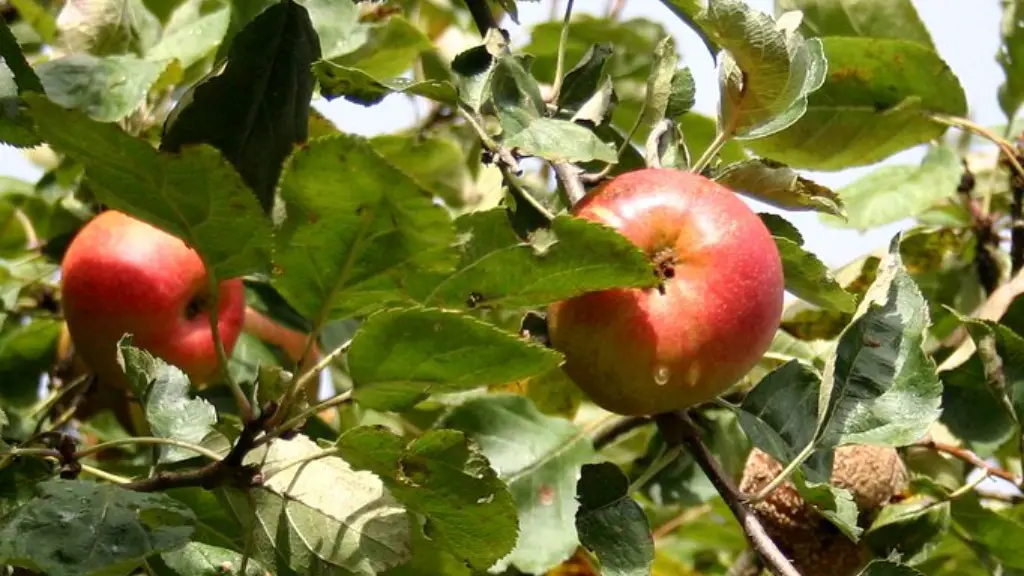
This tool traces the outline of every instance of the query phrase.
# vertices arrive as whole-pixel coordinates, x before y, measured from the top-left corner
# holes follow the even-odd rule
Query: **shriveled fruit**
[[[801,574],[826,574],[834,576],[851,576],[857,573],[873,558],[866,545],[851,540],[801,497],[792,483],[787,481],[770,493],[767,498],[751,505],[772,538]],[[905,488],[907,480],[906,469],[896,450],[890,447],[851,445],[836,448],[831,479],[832,484],[850,491],[864,518],[890,501]],[[740,490],[746,493],[756,493],[766,486],[782,471],[782,466],[768,454],[756,448],[749,455],[740,484]]]
[[[548,323],[552,345],[566,356],[565,372],[597,405],[620,414],[646,415],[681,409],[713,398],[732,386],[756,364],[769,346],[780,323],[784,294],[783,269],[775,242],[759,217],[732,191],[700,175],[672,169],[645,169],[621,175],[595,190],[574,208],[574,215],[614,228],[649,256],[661,283],[650,289],[615,289],[584,294],[549,306]]]

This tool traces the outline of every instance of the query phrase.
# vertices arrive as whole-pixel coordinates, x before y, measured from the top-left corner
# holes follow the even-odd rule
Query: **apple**
[[[609,411],[626,415],[650,415],[683,409],[714,398],[730,388],[756,364],[768,348],[780,324],[784,295],[784,280],[781,259],[773,239],[763,222],[734,192],[698,174],[673,169],[651,168],[625,173],[591,191],[573,210],[574,216],[607,225],[622,234],[648,256],[660,280],[658,287],[618,289],[592,292],[552,304],[548,311],[549,336],[553,347],[565,355],[564,371],[596,404]]]
[[[196,385],[218,378],[220,367],[210,323],[211,306],[214,302],[204,264],[198,254],[180,239],[158,228],[118,211],[108,210],[95,217],[82,228],[70,243],[62,262],[62,306],[69,333],[75,350],[103,383],[127,390],[127,382],[117,360],[117,342],[126,332],[133,335],[132,343],[184,371]],[[237,278],[223,281],[218,287],[217,302],[218,329],[226,352],[230,355],[243,325],[245,302],[242,280]]]

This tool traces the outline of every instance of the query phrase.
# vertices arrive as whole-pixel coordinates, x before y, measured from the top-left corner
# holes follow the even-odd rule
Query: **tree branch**
[[[186,487],[199,487],[208,488],[228,484],[243,486],[250,486],[258,483],[258,469],[243,465],[244,458],[254,446],[256,437],[265,430],[267,423],[277,411],[277,404],[269,403],[260,415],[246,423],[237,440],[227,455],[222,459],[199,468],[173,472],[161,472],[151,477],[123,484],[124,488],[141,492],[151,492]]]
[[[1010,209],[1011,223],[1011,246],[1010,250],[1011,262],[1011,276],[1024,268],[1024,174],[1011,169],[1009,182],[1012,194],[1012,201]],[[1022,142],[1019,138],[1016,144],[1015,157],[1016,165],[1024,164],[1024,157],[1021,153]]]
[[[1018,487],[1022,485],[1021,479],[1008,471],[988,463],[969,450],[952,445],[938,442],[929,439],[919,441],[914,445],[933,450],[938,452],[947,454],[986,472],[987,474],[1007,481]]]
[[[699,433],[689,416],[684,412],[659,414],[655,419],[665,441],[671,444],[680,444],[686,447],[728,506],[742,527],[750,543],[760,556],[769,570],[778,576],[801,576],[769,536],[757,516],[744,506],[737,488],[731,479],[724,473],[719,464],[701,440]]]

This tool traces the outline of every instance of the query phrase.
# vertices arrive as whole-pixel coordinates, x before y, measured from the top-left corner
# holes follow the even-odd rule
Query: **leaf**
[[[721,93],[719,106],[720,124],[729,134],[739,138],[760,138],[780,131],[791,125],[805,113],[808,96],[822,85],[829,65],[823,54],[819,39],[805,40],[795,27],[799,19],[781,17],[777,22],[768,15],[755,11],[740,0],[710,0],[707,6],[696,18],[696,23],[722,50],[718,55],[719,79]]]
[[[598,90],[607,78],[608,61],[614,55],[614,45],[610,43],[596,43],[585,52],[576,66],[565,75],[561,90],[558,95],[557,108],[575,113],[585,105]]]
[[[286,206],[287,217],[278,230],[275,266],[281,273],[272,278],[272,284],[296,311],[320,325],[327,321],[365,314],[390,304],[407,300],[402,286],[408,275],[415,271],[446,272],[453,266],[455,234],[450,218],[413,179],[399,171],[371,147],[366,139],[352,135],[338,134],[311,141],[287,160],[280,185],[281,197]],[[338,194],[339,186],[346,192]]]
[[[350,53],[364,45],[370,37],[371,26],[360,22],[360,12],[358,3],[351,0],[340,1],[334,0],[304,0],[302,4],[309,14],[321,46],[322,58],[329,59]]]
[[[827,479],[820,483],[805,483],[798,473],[794,478],[794,483],[799,493],[808,503],[812,504],[817,511],[851,540],[857,541],[863,531],[857,524],[858,518],[858,508],[851,493],[847,490],[830,484]]]
[[[129,55],[100,58],[83,53],[70,55],[40,63],[36,69],[50,99],[61,107],[81,110],[98,122],[113,122],[122,120],[144,102],[150,88],[165,68],[167,63],[142,60]]]
[[[423,528],[417,525],[413,527],[412,538],[412,557],[408,562],[390,569],[382,574],[382,576],[473,576],[475,575],[465,563],[438,546],[424,534]]]
[[[497,65],[495,54],[500,53],[496,47],[492,47],[492,36],[486,36],[485,43],[464,51],[455,56],[451,63],[459,100],[475,112],[479,112],[485,103],[489,101],[491,96],[491,85]]]
[[[183,69],[187,69],[214,53],[227,32],[231,16],[230,5],[219,5],[208,11],[202,0],[187,0],[175,9],[161,36],[159,42],[146,52],[146,59],[153,61],[176,59]]]
[[[515,504],[510,493],[476,446],[470,443],[462,432],[451,430],[431,430],[408,444],[383,426],[362,426],[349,430],[338,439],[341,456],[357,469],[369,470],[382,479],[390,492],[411,510],[427,517],[425,529],[433,542],[477,570],[483,571],[510,552],[516,543],[518,528]]]
[[[1000,29],[1002,41],[996,55],[996,59],[1005,72],[1005,79],[998,89],[998,99],[1001,108],[1009,120],[1013,120],[1022,103],[1024,103],[1024,3],[1018,0],[1004,0],[1002,4],[1003,8]]]
[[[695,92],[696,88],[694,78],[689,68],[679,68],[674,72],[671,83],[671,92],[665,112],[665,116],[669,118],[676,119],[690,111],[695,104]]]
[[[27,406],[38,402],[39,378],[55,362],[61,323],[53,319],[39,318],[26,324],[10,327],[0,335],[0,382],[4,382],[0,389],[0,397],[4,402],[4,406]]]
[[[906,558],[910,558],[929,548],[948,531],[950,522],[950,503],[938,501],[936,497],[922,494],[916,494],[905,500],[884,506],[871,524],[864,537],[864,541],[877,555],[884,557],[894,550]]]
[[[576,522],[581,544],[596,555],[600,561],[602,574],[608,576],[640,576],[649,574],[654,555],[654,544],[648,520],[639,504],[630,497],[628,479],[615,464],[605,463],[583,465],[577,489],[580,506],[576,516]]]
[[[161,150],[178,153],[188,144],[206,143],[223,152],[254,193],[265,214],[271,211],[283,161],[290,155],[295,145],[307,139],[309,105],[315,85],[310,65],[320,58],[320,46],[306,9],[291,0],[275,3],[249,23],[232,41],[226,65],[221,73],[199,84],[182,100],[164,126]]]
[[[817,170],[836,170],[875,163],[901,151],[939,138],[947,128],[930,120],[929,114],[965,115],[967,111],[966,97],[959,81],[946,63],[933,51],[919,44],[904,40],[829,37],[821,39],[829,69],[825,83],[808,97],[807,111],[797,122],[785,130],[768,137],[744,142],[753,152],[797,168]]]
[[[1002,413],[1006,414],[1004,398],[1008,399],[1018,421],[1024,416],[1024,338],[1003,324],[991,321],[969,318],[961,318],[977,347],[976,353],[966,364],[971,364],[975,356],[979,362],[982,379],[978,383],[984,383],[995,397]],[[991,416],[996,420],[1000,418]]]
[[[482,307],[535,308],[588,292],[619,287],[652,287],[658,282],[650,263],[643,253],[620,234],[602,225],[563,215],[553,219],[548,235],[532,244],[522,242],[512,229],[504,208],[465,214],[456,220],[457,231],[464,240],[460,245],[461,259],[451,274],[435,278],[423,290],[422,303],[434,306],[475,308]]]
[[[886,560],[876,560],[871,561],[857,576],[925,576],[913,567]]]
[[[16,39],[4,21],[0,21],[0,142],[18,147],[32,147],[42,142],[35,133],[32,120],[25,112],[25,107],[18,96],[26,92],[45,92],[39,79],[26,60]]]
[[[813,368],[796,360],[790,360],[767,375],[746,395],[737,414],[738,420],[744,432],[755,446],[782,463],[789,463],[808,445],[814,440],[821,379]],[[828,478],[831,472],[830,467],[814,477],[819,480]]]
[[[131,337],[125,336],[118,342],[118,361],[132,386],[136,395],[142,399],[144,412],[153,434],[158,437],[179,440],[199,445],[208,434],[212,433],[217,420],[216,411],[212,405],[200,398],[190,398],[190,383],[187,376],[179,369],[155,357],[145,350],[131,346]],[[178,446],[159,446],[160,463],[173,463],[197,457],[196,452]]]
[[[595,453],[587,437],[569,422],[561,418],[543,416],[525,397],[509,395],[490,395],[481,398],[468,400],[441,420],[439,426],[462,430],[480,446],[485,456],[511,491],[519,512],[520,532],[516,547],[511,554],[491,569],[501,571],[510,563],[522,572],[543,573],[572,555],[579,543],[574,520],[579,506],[575,497],[577,482],[582,466],[594,458]]]
[[[807,36],[825,37],[830,36],[858,37],[907,40],[916,42],[930,49],[935,50],[930,33],[918,14],[911,0],[776,0],[776,13],[797,10],[803,13],[802,29]]]
[[[264,483],[244,492],[233,489],[223,490],[227,502],[244,526],[252,526],[252,556],[274,574],[304,574],[373,576],[409,560],[410,525],[407,514],[372,472],[355,472],[343,459],[333,456],[321,456],[324,451],[308,438],[301,435],[289,440],[276,439],[246,455],[245,462],[259,467]]]
[[[201,256],[208,270],[218,279],[225,279],[268,268],[270,245],[270,225],[262,216],[254,197],[237,174],[216,150],[204,145],[187,148],[177,155],[160,154],[145,141],[131,137],[114,125],[97,123],[80,112],[68,110],[32,94],[28,101],[40,132],[50,145],[83,164],[93,192],[98,199],[112,208],[123,211],[181,238]]]
[[[842,199],[833,191],[804,178],[784,164],[765,158],[756,158],[724,166],[714,179],[724,186],[768,204],[784,209],[797,211],[812,210],[840,216],[844,216],[844,205]]]
[[[940,373],[943,385],[943,409],[941,421],[955,436],[971,443],[980,443],[998,446],[1010,438],[1017,426],[1012,414],[1005,408],[1002,391],[997,389],[988,382],[983,363],[976,352],[967,361],[953,369]]]
[[[613,163],[617,161],[617,152],[611,145],[603,141],[590,129],[570,121],[539,117],[530,114],[519,108],[513,108],[500,113],[502,129],[502,144],[523,156],[536,156],[552,162],[585,162],[595,160]]]
[[[160,22],[146,7],[142,0],[90,0],[65,3],[57,18],[60,46],[70,53],[89,53],[100,56],[130,52],[141,55],[156,43],[160,35]]]
[[[775,236],[774,239],[782,261],[785,279],[785,286],[788,291],[799,298],[822,308],[852,313],[856,306],[855,296],[841,286],[827,266],[820,261],[817,256],[807,251],[791,239]]]
[[[769,231],[772,236],[788,239],[800,246],[804,245],[804,239],[798,228],[783,217],[776,214],[764,212],[759,212],[757,217],[761,218],[762,222]]]
[[[937,146],[929,149],[919,166],[884,166],[839,190],[839,196],[846,209],[846,220],[823,216],[822,221],[835,227],[854,228],[863,231],[920,215],[940,201],[955,196],[963,171],[963,167],[958,156],[952,149],[945,146]]]
[[[470,177],[465,160],[465,153],[454,138],[442,136],[407,136],[383,134],[372,138],[369,142],[373,149],[396,168],[414,180],[425,190],[443,199],[449,206],[457,206],[463,204],[463,190]]]
[[[839,336],[835,352],[826,361],[819,404],[818,429],[824,445],[860,444],[904,445],[918,440],[939,416],[942,390],[933,359],[924,352],[922,345],[929,322],[927,304],[917,286],[904,269],[899,253],[900,236],[896,235],[890,245],[889,253],[879,265],[877,276],[863,297],[854,319]]]
[[[241,553],[223,548],[195,542],[189,542],[183,547],[148,560],[147,564],[152,568],[156,576],[221,576],[227,573],[239,576],[243,557]],[[256,560],[248,559],[244,576],[265,576],[267,572]]]
[[[354,383],[356,400],[362,405],[376,409],[400,411],[411,407],[431,393],[447,393],[493,385],[505,384],[543,373],[559,365],[561,355],[466,315],[438,309],[411,308],[382,311],[370,316],[357,333],[348,355],[349,372]]]
[[[1024,536],[1024,523],[1004,513],[1002,514],[982,506],[975,494],[967,494],[952,501],[951,506],[952,520],[960,529],[959,533],[964,534],[972,542],[984,548],[1008,568],[1024,569],[1024,557],[1021,556],[1018,544]]]
[[[639,130],[643,133],[647,133],[666,116],[667,109],[673,94],[674,80],[679,60],[675,42],[672,36],[667,35],[656,46],[652,66],[646,82],[645,97],[640,118]]]
[[[315,64],[313,70],[320,85],[321,93],[327,99],[343,97],[352,102],[366,106],[374,105],[380,102],[387,96],[394,93],[401,93],[425,97],[444,104],[453,105],[458,101],[456,87],[447,82],[436,80],[413,81],[403,78],[376,78],[361,70],[335,64],[329,61],[320,61]]]
[[[392,16],[382,24],[370,28],[366,42],[351,52],[330,59],[333,64],[359,70],[375,78],[394,78],[406,72],[413,64],[421,52],[431,48],[431,43],[424,33],[402,16]]]
[[[54,576],[85,576],[115,574],[125,574],[142,565],[146,557],[179,548],[187,542],[194,529],[195,517],[191,511],[164,494],[132,492],[114,485],[78,480],[50,480],[36,485],[37,496],[0,521],[0,562],[38,571]]]

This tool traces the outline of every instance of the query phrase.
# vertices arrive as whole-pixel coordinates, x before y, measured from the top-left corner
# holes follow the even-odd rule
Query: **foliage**
[[[731,497],[692,450],[681,454],[659,421],[618,417],[595,407],[559,368],[564,358],[546,342],[544,309],[557,301],[606,289],[655,289],[649,257],[611,229],[571,217],[575,188],[654,164],[701,173],[774,210],[761,215],[780,252],[789,299],[774,343],[755,368],[724,397],[688,411],[727,482],[736,483],[752,446],[780,460],[797,491],[839,532],[866,545],[874,559],[860,574],[1024,574],[1024,516],[1016,488],[994,495],[976,482],[978,471],[1019,486],[1024,446],[1024,233],[1024,158],[1015,133],[994,134],[967,120],[967,93],[936,48],[910,0],[777,0],[775,14],[760,13],[739,0],[663,0],[666,11],[700,36],[717,62],[718,117],[696,113],[693,76],[664,22],[574,13],[522,29],[521,47],[494,25],[518,28],[516,0],[359,0],[0,0],[0,144],[24,150],[44,172],[37,182],[0,178],[0,570],[58,575],[323,574],[465,576],[489,574],[724,575],[748,550],[743,528],[725,506]],[[118,209],[180,238],[199,254],[215,282],[244,277],[247,303],[281,325],[300,330],[319,362],[300,363],[280,346],[243,334],[218,382],[196,386],[183,371],[122,338],[117,352],[140,414],[126,422],[121,396],[94,387],[70,348],[62,325],[59,268],[67,243],[86,222],[104,209]],[[835,448],[851,443],[896,447],[910,468],[911,482],[899,497],[867,516],[849,490],[828,484]],[[834,270],[825,265],[786,214],[814,211],[825,225],[862,230],[902,224],[889,247]],[[320,112],[336,98],[367,107],[399,98],[412,98],[427,111],[401,131],[369,137],[344,132]],[[1007,77],[996,95],[1011,127],[1024,99],[1024,3],[1006,0],[997,60]],[[841,190],[822,186],[802,171],[867,167],[867,173]],[[319,403],[296,392],[322,372],[331,376]],[[925,151],[919,164],[873,166],[913,147]],[[948,135],[973,132],[981,144],[968,150]]]

